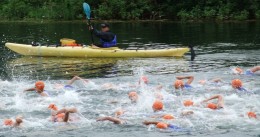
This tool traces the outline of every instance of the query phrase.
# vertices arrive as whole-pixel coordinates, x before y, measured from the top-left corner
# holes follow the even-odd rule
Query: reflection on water
[[[160,58],[156,60],[152,58],[148,59],[134,58],[129,59],[121,58],[65,58],[47,57],[49,58],[41,57],[22,57],[18,58],[9,60],[6,64],[7,72],[11,78],[20,78],[24,77],[30,79],[46,79],[50,78],[53,79],[70,78],[75,75],[86,77],[111,77],[129,75],[133,75],[133,72],[137,69],[141,67],[146,69],[148,73],[155,74],[169,74],[186,71],[188,70],[188,65],[184,58]]]
[[[26,76],[33,79],[35,78],[42,79],[40,78],[45,78],[46,80],[46,76],[48,76],[54,79],[60,79],[61,77],[66,78],[70,77],[74,75],[84,76],[88,75],[90,77],[104,77],[106,73],[106,72],[111,71],[113,70],[113,66],[117,64],[118,59],[103,59],[95,58],[91,59],[77,58],[60,58],[52,57],[48,58],[42,57],[21,57],[19,58],[13,59],[8,61],[7,63],[8,73],[12,75],[13,78],[17,78],[19,77]]]

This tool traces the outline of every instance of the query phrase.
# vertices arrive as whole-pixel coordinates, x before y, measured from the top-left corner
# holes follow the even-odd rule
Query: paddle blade
[[[83,8],[86,15],[86,17],[89,21],[91,12],[89,4],[85,3],[83,3]]]

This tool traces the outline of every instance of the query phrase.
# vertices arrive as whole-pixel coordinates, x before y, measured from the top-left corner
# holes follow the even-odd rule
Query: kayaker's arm
[[[99,31],[91,26],[90,25],[89,30],[92,31],[95,36],[103,40],[104,41],[108,41],[108,42],[113,40],[115,36],[113,33],[109,32],[105,32]]]

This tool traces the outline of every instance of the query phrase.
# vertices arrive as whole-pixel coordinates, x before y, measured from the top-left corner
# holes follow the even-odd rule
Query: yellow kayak
[[[7,43],[4,45],[13,51],[22,55],[32,56],[55,57],[82,57],[93,58],[104,57],[119,58],[140,57],[144,58],[161,57],[180,57],[184,55],[185,53],[189,51],[189,48],[179,48],[163,49],[141,50],[127,50],[121,49],[117,47],[105,48],[91,48],[90,46],[82,47],[65,47],[39,46],[35,46],[24,44],[11,43]]]

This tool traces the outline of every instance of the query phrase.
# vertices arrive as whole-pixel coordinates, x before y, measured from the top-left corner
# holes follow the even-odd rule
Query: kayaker
[[[42,96],[47,96],[48,97],[49,96],[48,92],[44,90],[45,85],[44,82],[40,81],[38,81],[35,83],[35,87],[34,88],[30,88],[23,91],[25,92],[26,91],[34,91]]]
[[[92,48],[107,48],[112,47],[116,45],[117,45],[117,39],[115,34],[111,32],[110,31],[109,24],[105,23],[102,23],[101,26],[101,31],[99,31],[95,29],[91,26],[90,25],[89,30],[93,32],[95,36],[99,38],[100,40],[100,44],[91,44]]]

